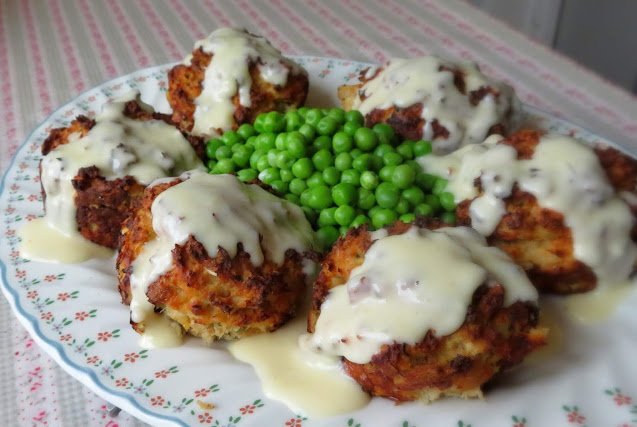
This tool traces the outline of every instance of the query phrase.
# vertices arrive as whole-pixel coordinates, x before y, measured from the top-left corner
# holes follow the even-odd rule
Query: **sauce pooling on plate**
[[[195,49],[201,49],[206,53],[214,55],[206,69],[201,93],[195,100],[194,124],[192,132],[196,134],[215,135],[219,132],[231,129],[235,122],[234,118],[235,106],[232,98],[238,94],[240,106],[251,107],[251,92],[252,80],[249,70],[249,64],[256,63],[262,80],[277,86],[285,86],[290,72],[297,74],[305,71],[292,61],[282,56],[280,51],[272,46],[265,38],[253,35],[244,30],[232,28],[222,28],[213,32],[206,38],[195,42]],[[190,65],[191,57],[184,59],[184,65]]]
[[[154,312],[154,305],[148,301],[146,294],[148,286],[173,266],[172,250],[175,246],[184,244],[191,236],[204,246],[209,257],[214,258],[221,247],[233,258],[237,252],[237,245],[241,243],[244,251],[250,255],[251,262],[258,267],[266,259],[282,265],[288,248],[302,253],[311,247],[314,236],[310,225],[299,207],[285,200],[278,198],[256,185],[245,185],[232,175],[211,175],[197,170],[182,175],[183,182],[171,187],[159,194],[152,204],[152,224],[156,237],[145,244],[142,251],[133,263],[130,281],[132,299],[130,304],[131,318],[134,322],[145,324],[142,345],[159,347],[178,344],[178,330],[165,327],[167,320]]]
[[[440,154],[449,152],[461,146],[483,142],[492,126],[509,122],[509,115],[518,109],[518,101],[511,87],[493,80],[482,74],[476,64],[469,62],[456,64],[434,56],[426,56],[412,59],[392,59],[377,75],[372,68],[365,77],[372,78],[359,89],[359,96],[354,100],[353,108],[366,115],[377,109],[385,109],[393,107],[400,109],[422,103],[421,118],[426,121],[422,131],[422,139],[432,140],[434,152]],[[434,121],[448,131],[448,136],[434,139]],[[462,76],[464,83],[458,87],[455,82],[456,75],[450,70],[457,70]]]
[[[153,109],[139,101],[139,93],[134,91],[114,101],[104,105],[103,112],[96,117],[95,124],[85,136],[70,134],[68,143],[60,145],[43,157],[41,164],[41,176],[42,186],[46,194],[45,203],[46,217],[32,222],[22,231],[27,238],[22,248],[26,256],[33,255],[35,259],[41,259],[65,262],[80,262],[107,250],[87,241],[79,233],[76,219],[75,190],[73,180],[81,168],[96,166],[105,179],[114,179],[132,176],[140,183],[147,184],[158,178],[177,175],[187,170],[204,167],[190,144],[178,129],[160,120],[138,121],[124,115],[126,102],[137,100],[144,109]],[[54,250],[46,250],[43,245],[53,237],[54,242],[64,238],[65,243]],[[36,228],[41,231],[35,233]]]
[[[514,185],[534,196],[540,206],[561,213],[567,226],[571,229],[575,257],[593,270],[600,283],[613,284],[625,281],[633,271],[633,263],[637,256],[637,246],[630,238],[633,216],[627,203],[614,191],[595,153],[592,148],[570,137],[550,133],[541,138],[532,157],[527,160],[517,160],[517,152],[513,147],[496,143],[503,138],[496,136],[491,137],[481,145],[468,146],[444,157],[432,156],[419,158],[419,162],[428,171],[449,179],[447,190],[454,194],[456,203],[466,200],[472,200],[469,211],[473,227],[485,236],[492,234],[505,213],[505,199],[510,196]],[[480,178],[482,193],[474,183]]]

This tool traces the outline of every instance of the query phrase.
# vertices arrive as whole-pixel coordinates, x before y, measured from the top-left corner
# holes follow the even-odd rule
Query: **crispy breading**
[[[76,191],[75,202],[77,208],[76,217],[79,232],[87,239],[100,245],[115,249],[117,245],[122,223],[128,214],[132,199],[141,196],[145,186],[139,183],[134,177],[130,176],[112,180],[104,178],[95,166],[79,169],[72,182]],[[77,133],[81,136],[85,136],[95,124],[95,120],[79,115],[67,128],[57,128],[52,130],[44,142],[42,148],[42,154],[46,155],[58,146],[68,143],[70,135]],[[142,121],[155,120],[161,120],[173,126],[170,115],[149,112],[136,101],[130,101],[125,104],[124,114],[131,119]],[[205,159],[205,139],[184,133],[184,135],[200,158]],[[43,200],[47,197],[42,187]]]
[[[222,248],[214,259],[210,257],[201,243],[191,236],[183,245],[176,245],[172,252],[173,256],[173,267],[150,285],[147,291],[148,299],[167,316],[179,323],[189,333],[210,342],[219,339],[233,339],[276,330],[292,317],[301,303],[306,289],[305,276],[302,270],[303,255],[291,249],[286,252],[283,264],[279,265],[266,258],[260,267],[253,265],[248,254],[239,243],[236,256],[232,257]],[[182,181],[177,179],[168,183],[146,188],[143,198],[135,202],[132,213],[125,222],[120,239],[117,267],[120,293],[124,304],[130,304],[130,278],[133,262],[140,254],[144,244],[156,236],[152,226],[151,204],[160,193]]]
[[[365,115],[365,126],[371,127],[379,123],[389,124],[403,140],[420,140],[423,136],[423,129],[427,122],[422,116],[423,103],[419,102],[404,108],[393,106],[383,109],[376,108]],[[373,75],[367,76],[367,69],[361,71],[359,77],[360,83],[349,85],[341,85],[336,92],[344,110],[349,111],[354,107],[354,101],[360,96],[361,100],[365,100],[365,95],[359,92],[365,83],[373,79],[382,71],[384,67],[379,67]],[[491,87],[483,87],[468,94],[470,103],[475,106],[488,94],[492,94],[496,100],[500,95],[500,91]],[[464,73],[458,69],[441,66],[440,70],[451,72],[454,76],[454,85],[460,93],[466,94],[466,85]],[[431,123],[432,129],[432,140],[439,139],[448,139],[449,131],[435,118]],[[489,128],[486,136],[494,134],[506,135],[509,130],[504,123],[497,123]],[[513,113],[511,109],[507,112],[506,119],[508,121]]]
[[[591,268],[575,258],[571,230],[565,224],[563,214],[541,207],[534,196],[527,192],[521,190],[516,186],[505,202],[506,213],[494,231],[488,239],[489,243],[504,251],[523,267],[532,283],[542,292],[566,294],[585,292],[597,287],[597,279]],[[634,191],[637,177],[637,161],[611,148],[599,149],[595,151],[600,157],[600,162],[609,177],[610,182],[617,190]],[[519,159],[530,159],[544,132],[527,130],[519,132],[500,142],[516,149]],[[472,200],[466,200],[458,204],[456,211],[458,225],[471,225],[469,209]],[[637,234],[633,228],[633,240]]]
[[[234,114],[234,129],[245,123],[252,123],[259,114],[275,110],[281,112],[300,107],[304,104],[308,93],[309,81],[306,75],[301,73],[295,74],[290,70],[287,81],[286,86],[277,86],[263,80],[258,68],[258,63],[250,60],[249,67],[249,72],[252,82],[250,93],[251,103],[250,107],[241,106],[238,93],[231,99],[236,108]],[[173,110],[172,120],[183,130],[191,131],[194,124],[195,100],[201,93],[206,70],[211,61],[213,54],[204,52],[201,48],[193,51],[190,65],[178,64],[168,72],[168,84],[167,99]]]
[[[357,364],[343,359],[344,370],[361,385],[364,390],[375,396],[383,396],[397,401],[420,400],[429,402],[443,396],[482,397],[481,386],[502,370],[520,363],[525,356],[545,343],[546,330],[537,328],[538,310],[534,304],[518,301],[508,307],[504,307],[504,288],[498,284],[489,287],[485,283],[475,291],[464,322],[458,330],[447,336],[437,337],[430,332],[418,343],[414,345],[396,343],[383,346],[378,354],[374,355],[369,363]],[[364,226],[349,231],[344,238],[340,238],[322,263],[322,268],[313,290],[313,305],[308,320],[308,332],[313,332],[322,304],[331,288],[347,283],[351,270],[363,263],[366,252],[372,244],[371,235]],[[433,230],[446,225],[438,221],[418,218],[415,225]],[[404,234],[413,225],[397,222],[387,230],[389,235]]]

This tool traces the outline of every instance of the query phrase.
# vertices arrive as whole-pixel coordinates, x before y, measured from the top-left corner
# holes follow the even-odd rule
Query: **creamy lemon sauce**
[[[393,59],[372,79],[363,85],[358,94],[364,95],[356,98],[352,107],[365,115],[376,109],[384,109],[394,106],[398,108],[406,108],[418,103],[423,105],[421,116],[426,122],[422,132],[422,139],[432,140],[434,152],[440,154],[452,151],[460,146],[482,142],[493,125],[500,123],[507,125],[509,121],[508,113],[514,114],[519,108],[519,103],[511,87],[493,80],[482,74],[476,64],[469,62],[456,64],[431,55],[412,59]],[[470,92],[490,87],[500,92],[498,98],[489,92],[475,106],[471,102]],[[465,93],[460,92],[454,84],[454,74],[441,68],[458,69],[464,75]],[[450,132],[448,138],[440,138],[433,140],[434,132],[432,123],[435,119]]]
[[[148,286],[173,266],[172,250],[176,245],[182,245],[192,236],[203,245],[210,257],[215,258],[222,247],[232,258],[237,254],[237,244],[241,244],[255,266],[261,265],[266,258],[278,264],[284,262],[286,250],[293,249],[301,254],[312,246],[314,234],[300,207],[276,197],[256,185],[245,185],[232,175],[212,175],[199,171],[192,171],[181,176],[184,181],[160,193],[152,204],[152,224],[156,237],[145,244],[140,254],[133,263],[130,281],[132,300],[130,306],[132,320],[137,323],[143,323],[146,330],[145,334],[174,334],[177,330],[155,322],[154,305],[149,302],[146,293]],[[154,342],[171,342],[165,338],[155,338]],[[144,342],[148,344],[152,340],[147,337]],[[149,318],[152,325],[146,324]]]
[[[634,281],[628,281],[617,284],[612,287],[599,287],[590,292],[582,294],[570,295],[565,298],[564,304],[569,315],[576,320],[583,323],[590,323],[602,321],[607,319],[614,313],[617,306],[624,301],[635,291],[636,285]]]
[[[308,310],[304,310],[298,317],[273,333],[244,338],[229,345],[228,349],[236,358],[252,365],[261,381],[264,392],[268,397],[281,401],[294,411],[310,416],[329,416],[353,411],[363,407],[370,401],[370,396],[362,390],[360,386],[343,371],[339,358],[318,354],[301,348],[298,344],[298,338],[306,332]]]
[[[484,144],[466,147],[444,157],[434,156],[423,157],[418,160],[425,170],[449,179],[447,190],[453,193],[457,203],[467,199],[473,199],[470,208],[471,226],[484,235],[490,235],[500,221],[505,212],[503,200],[510,195],[514,185],[536,197],[540,206],[559,212],[572,233],[575,257],[593,270],[600,283],[612,284],[626,280],[632,271],[637,254],[637,247],[629,237],[634,218],[627,203],[613,190],[593,150],[588,146],[570,137],[552,134],[542,137],[531,159],[518,161],[515,148],[496,143],[501,137],[490,137]],[[480,178],[483,193],[478,198],[479,192],[474,181]]]
[[[481,284],[501,283],[505,289],[505,306],[517,301],[537,301],[537,292],[522,270],[499,249],[487,247],[485,239],[468,227],[444,228],[434,231],[412,227],[406,234],[378,238],[366,252],[364,263],[353,270],[346,284],[331,289],[321,308],[314,334],[303,336],[300,341],[302,348],[333,356],[342,356],[355,363],[368,363],[383,345],[397,343],[415,344],[423,339],[430,329],[438,336],[446,336],[458,329],[464,321],[474,292]]]
[[[53,236],[50,232],[39,234],[34,229],[47,230],[38,222],[32,222],[21,232],[30,237],[21,247],[23,253],[45,260],[61,262],[81,262],[95,255],[92,245],[79,234],[76,220],[75,191],[72,181],[82,167],[96,166],[107,180],[132,176],[144,185],[160,177],[173,176],[194,168],[204,168],[202,163],[189,143],[178,129],[159,120],[137,121],[124,116],[125,103],[137,99],[142,107],[152,112],[152,108],[139,101],[139,92],[133,92],[105,105],[101,114],[96,117],[94,127],[82,138],[79,133],[69,135],[69,143],[59,146],[43,157],[41,164],[41,182],[46,193],[44,222],[59,234],[63,235],[67,250],[59,250],[60,244],[52,250],[45,249]],[[71,256],[67,252],[72,250],[76,253]]]
[[[238,94],[240,106],[251,107],[250,93],[252,81],[249,71],[249,63],[256,63],[260,74],[263,80],[277,86],[286,86],[289,72],[297,74],[305,71],[290,60],[283,57],[280,51],[272,46],[267,39],[250,34],[244,30],[232,28],[222,28],[213,32],[206,38],[195,42],[195,50],[200,48],[206,53],[213,54],[211,61],[206,69],[201,93],[195,100],[194,126],[192,132],[197,134],[216,135],[231,128],[235,123],[234,118],[235,106],[231,99]],[[192,56],[188,56],[183,62],[189,66]]]

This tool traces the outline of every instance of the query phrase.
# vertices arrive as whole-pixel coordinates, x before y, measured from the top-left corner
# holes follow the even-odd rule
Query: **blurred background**
[[[537,41],[549,46],[596,72],[605,78],[637,95],[637,1],[633,0],[469,0],[469,2],[526,34]]]

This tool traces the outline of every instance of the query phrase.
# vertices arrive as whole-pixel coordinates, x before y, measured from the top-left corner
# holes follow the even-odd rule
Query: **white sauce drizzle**
[[[300,341],[301,347],[331,356],[342,356],[355,363],[367,363],[386,344],[398,343],[415,344],[423,339],[430,329],[438,336],[450,335],[463,324],[474,292],[482,284],[501,283],[505,290],[505,305],[509,306],[516,301],[537,302],[537,292],[521,269],[502,251],[486,246],[486,239],[468,227],[444,228],[434,231],[412,227],[406,234],[378,238],[368,250],[363,264],[353,270],[346,284],[332,288],[322,305],[314,334],[305,334]]]
[[[280,51],[272,46],[267,39],[251,34],[244,30],[233,28],[222,28],[213,32],[206,38],[195,42],[195,50],[200,48],[206,53],[213,54],[210,64],[206,68],[201,94],[195,99],[196,109],[194,115],[195,120],[192,132],[196,134],[215,135],[232,128],[235,123],[234,118],[235,107],[231,99],[238,93],[240,104],[245,107],[251,107],[250,93],[252,81],[249,71],[249,63],[258,63],[258,69],[263,80],[276,86],[285,86],[290,70],[293,74],[306,73],[303,69],[289,59],[283,57]],[[188,56],[184,61],[186,65],[190,64],[192,57]]]
[[[32,238],[20,249],[41,260],[64,262],[81,262],[95,255],[95,248],[78,231],[76,219],[75,192],[72,181],[81,168],[95,166],[100,170],[100,174],[108,179],[116,179],[131,175],[144,185],[158,178],[179,174],[187,170],[204,167],[194,150],[178,129],[159,120],[139,121],[128,118],[123,114],[126,102],[136,99],[143,108],[152,112],[152,108],[140,101],[138,92],[133,91],[112,102],[105,104],[102,113],[96,117],[94,126],[83,138],[77,133],[69,135],[69,142],[59,146],[43,157],[41,164],[41,175],[42,185],[46,193],[44,221],[53,229],[65,236],[65,243],[71,245],[76,249],[87,249],[71,257],[64,254],[68,251],[44,250],[52,233],[39,235],[33,231],[37,227],[44,229],[36,222],[32,222],[24,232]]]
[[[210,257],[216,257],[221,246],[232,258],[236,255],[238,243],[242,243],[244,251],[250,255],[251,261],[255,266],[261,265],[266,258],[278,264],[283,263],[287,249],[293,249],[302,253],[312,246],[314,235],[310,225],[299,207],[275,196],[255,185],[245,185],[232,175],[212,175],[199,171],[191,171],[181,176],[184,181],[166,190],[157,196],[151,207],[153,228],[157,236],[145,244],[142,251],[132,264],[133,268],[130,281],[132,299],[130,305],[132,321],[143,324],[146,329],[145,335],[174,333],[168,327],[154,332],[147,322],[155,323],[154,305],[149,302],[146,293],[148,286],[173,266],[172,250],[175,246],[183,244],[192,236],[203,245]]]
[[[357,96],[352,107],[365,115],[376,109],[385,109],[391,107],[406,108],[418,103],[423,103],[422,118],[426,121],[421,138],[432,141],[434,153],[441,154],[450,152],[461,146],[483,142],[490,127],[498,123],[509,124],[507,113],[512,110],[512,115],[516,115],[519,108],[519,102],[512,88],[502,83],[497,82],[481,73],[477,65],[471,62],[453,63],[434,56],[426,56],[412,59],[393,59],[372,79],[363,85],[359,92],[367,96],[363,101]],[[497,99],[489,93],[480,100],[475,106],[470,103],[469,93],[487,86],[497,90],[501,93]],[[464,74],[466,94],[459,91],[454,84],[454,75],[449,71],[440,70],[441,66],[456,69]],[[449,131],[449,137],[432,140],[434,134],[432,124],[435,119]]]
[[[467,199],[473,199],[470,208],[471,226],[484,235],[491,235],[505,212],[503,199],[510,195],[514,184],[535,196],[540,206],[559,212],[564,216],[565,222],[572,232],[575,257],[593,270],[600,282],[612,284],[626,280],[632,271],[637,254],[637,247],[630,238],[633,219],[629,206],[613,189],[593,150],[585,144],[567,136],[553,134],[542,137],[532,158],[528,160],[517,160],[516,149],[496,142],[503,137],[494,136],[481,145],[466,147],[444,157],[426,156],[418,160],[425,170],[449,179],[447,190],[453,193],[457,203]],[[481,178],[483,193],[479,198],[474,182],[476,178]]]

